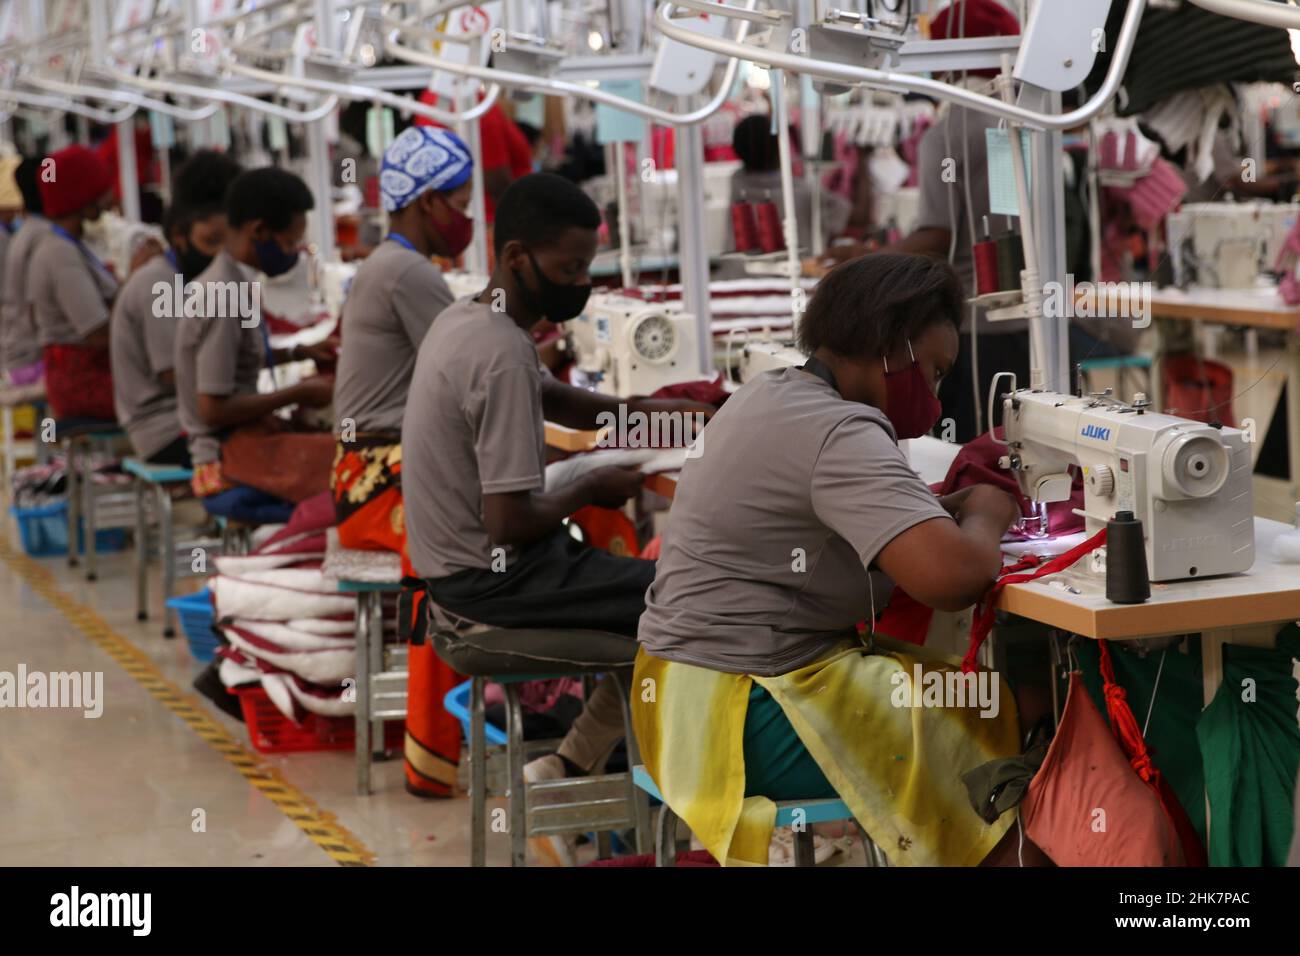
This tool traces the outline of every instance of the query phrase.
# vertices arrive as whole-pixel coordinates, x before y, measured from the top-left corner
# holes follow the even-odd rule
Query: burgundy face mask
[[[472,240],[474,220],[454,207],[443,196],[437,196],[443,205],[448,217],[447,224],[440,224],[430,215],[430,222],[433,228],[440,236],[450,257],[454,258],[466,249]]]
[[[909,341],[909,352],[913,357],[909,368],[890,372],[885,359],[885,374],[887,391],[885,413],[895,428],[899,440],[921,437],[932,429],[942,413],[941,402],[931,389],[919,364],[916,360]]]

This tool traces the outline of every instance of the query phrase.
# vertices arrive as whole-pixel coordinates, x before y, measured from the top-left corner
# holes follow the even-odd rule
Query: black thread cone
[[[1107,523],[1106,580],[1106,596],[1111,603],[1128,604],[1144,603],[1150,596],[1150,584],[1143,537],[1143,525],[1130,511],[1120,511]]]

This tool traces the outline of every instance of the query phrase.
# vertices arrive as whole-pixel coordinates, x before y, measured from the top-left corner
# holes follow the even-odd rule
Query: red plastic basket
[[[280,753],[343,750],[353,750],[355,745],[355,727],[353,718],[308,714],[301,724],[295,724],[282,714],[259,684],[235,687],[230,691],[238,696],[252,747],[260,753]],[[385,750],[400,750],[404,743],[404,722],[388,721],[385,726]]]

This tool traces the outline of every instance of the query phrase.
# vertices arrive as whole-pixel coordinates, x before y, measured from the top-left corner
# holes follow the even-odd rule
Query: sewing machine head
[[[616,293],[593,293],[582,315],[566,324],[567,344],[586,385],[604,394],[618,396],[638,394],[649,395],[663,387],[700,379],[695,315],[682,311],[680,302],[649,302]]]
[[[1022,492],[1034,504],[1045,528],[1046,508],[1053,503],[1070,501],[1074,467],[1082,470],[1087,533],[1098,532],[1117,511],[1128,510],[1143,522],[1150,580],[1165,581],[1241,572],[1250,568],[1254,559],[1254,531],[1250,452],[1241,431],[1151,412],[1141,394],[1129,405],[1103,394],[1081,397],[1030,389],[1017,389],[1002,396],[1004,437],[1009,450],[1000,463],[1015,473]]]

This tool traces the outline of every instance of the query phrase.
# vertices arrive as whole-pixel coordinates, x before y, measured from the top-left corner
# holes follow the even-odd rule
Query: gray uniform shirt
[[[118,420],[124,425],[137,456],[147,459],[161,451],[181,434],[175,387],[162,383],[160,376],[174,368],[174,348],[178,319],[171,314],[170,302],[162,302],[154,287],[160,283],[169,290],[162,295],[170,298],[177,271],[167,256],[156,256],[138,268],[124,285],[114,306],[110,329],[110,348],[115,407]]]
[[[545,485],[543,394],[555,381],[544,374],[532,339],[504,312],[493,312],[489,306],[467,299],[458,301],[438,316],[419,348],[402,427],[404,501],[409,555],[415,571],[426,579],[438,579],[466,569],[491,568],[493,547],[482,517],[483,494],[542,489]]]
[[[33,364],[41,358],[41,351],[27,290],[28,286],[27,276],[32,253],[38,240],[50,231],[50,221],[42,216],[28,213],[25,217],[22,225],[10,241],[4,257],[3,276],[3,293],[0,299],[0,361],[5,369],[14,369]]]
[[[891,539],[924,520],[951,519],[899,450],[891,424],[879,409],[842,399],[827,383],[794,367],[765,372],[732,395],[702,433],[698,457],[688,458],[679,479],[662,551],[637,637],[651,655],[733,673],[777,676],[812,661],[872,614],[873,586],[867,569]],[[877,574],[873,600],[877,611],[884,606],[888,584]]]
[[[178,323],[175,346],[175,375],[180,423],[187,436],[192,461],[197,465],[219,460],[220,446],[217,432],[203,423],[198,412],[199,393],[219,396],[256,393],[260,371],[266,361],[266,347],[261,323],[244,327],[244,321],[252,321],[253,311],[242,306],[253,301],[251,292],[255,278],[254,271],[242,266],[224,249],[195,280],[204,291],[204,314],[208,300],[223,303],[217,314],[185,315]]]
[[[941,228],[954,233],[956,242],[952,263],[961,280],[964,293],[971,296],[975,287],[971,231],[973,223],[976,241],[984,241],[984,218],[988,216],[990,235],[995,237],[1007,231],[1007,217],[989,215],[987,128],[997,128],[998,120],[993,116],[953,105],[922,137],[918,149],[919,208],[915,228]],[[995,323],[980,322],[979,331],[998,333],[1022,332],[1027,329],[1027,320],[1017,319]],[[970,308],[963,310],[962,331],[969,331]],[[966,195],[967,185],[970,193],[970,216],[967,210]],[[945,169],[953,169],[950,182],[945,181]]]
[[[105,325],[110,320],[110,304],[117,293],[117,283],[106,267],[81,246],[52,230],[39,237],[32,252],[28,269],[26,294],[31,302],[41,345],[76,344]]]
[[[336,421],[352,420],[358,432],[395,432],[400,430],[418,349],[435,317],[451,304],[454,298],[439,270],[429,259],[395,241],[384,241],[358,268],[342,312],[341,345],[334,395]]]

